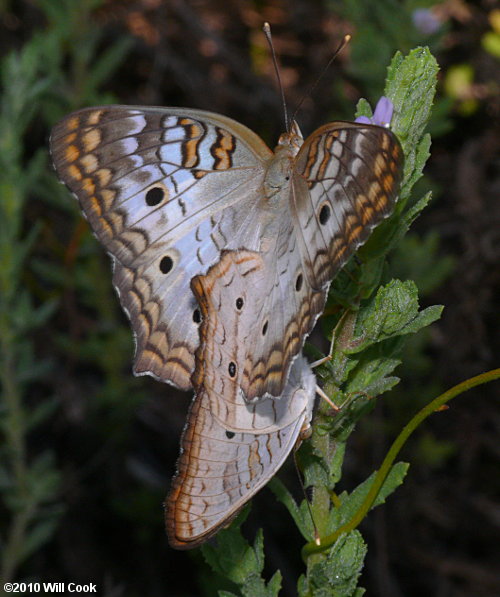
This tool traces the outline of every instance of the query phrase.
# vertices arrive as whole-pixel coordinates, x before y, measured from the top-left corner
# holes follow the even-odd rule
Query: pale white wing
[[[345,122],[325,124],[306,140],[295,160],[291,201],[291,211],[300,250],[304,277],[311,288],[318,289],[327,287],[334,276],[360,245],[366,241],[372,229],[393,211],[402,176],[403,153],[396,136],[388,129],[378,126]]]
[[[242,385],[247,382],[247,373],[244,367],[247,355],[263,351],[258,343],[253,344],[255,327],[260,325],[261,312],[267,296],[268,281],[273,279],[275,272],[267,270],[260,253],[241,250],[237,251],[223,251],[219,262],[210,268],[206,275],[195,277],[192,281],[192,289],[201,309],[202,321],[200,328],[200,346],[196,353],[196,364],[193,382],[195,388],[203,386],[212,415],[226,430],[237,432],[271,433],[288,425],[299,417],[304,407],[296,400],[291,403],[286,391],[277,397],[265,396],[251,402],[242,390]],[[289,382],[293,388],[300,380],[291,376]],[[280,314],[283,305],[277,304],[274,309]]]
[[[189,388],[198,338],[199,312],[190,288],[190,278],[204,272],[218,260],[223,249],[245,247],[256,250],[260,247],[261,218],[253,213],[262,197],[264,162],[273,154],[256,134],[233,120],[208,112],[184,109],[109,106],[87,109],[71,114],[54,127],[51,138],[51,152],[58,175],[78,199],[94,232],[114,259],[114,282],[124,308],[129,315],[136,339],[135,373],[148,373],[185,389]]]
[[[402,176],[403,153],[397,138],[388,130],[382,127],[352,123],[337,122],[323,126],[307,138],[288,171],[286,159],[275,165],[283,170],[282,188],[276,195],[280,209],[269,228],[263,228],[263,236],[272,239],[269,251],[262,253],[268,286],[259,293],[264,297],[254,315],[255,323],[252,333],[248,338],[244,377],[239,383],[248,400],[267,394],[277,396],[282,392],[290,364],[298,353],[324,307],[325,299],[331,280],[354,252],[368,237],[372,229],[393,210]],[[290,134],[290,147],[295,141]]]
[[[280,398],[299,414],[287,425],[272,433],[233,432],[212,414],[212,402],[203,383],[199,387],[189,413],[188,422],[182,437],[181,452],[177,465],[177,471],[166,505],[166,524],[169,541],[172,546],[179,549],[190,549],[205,541],[230,522],[247,501],[265,485],[279,469],[300,437],[300,432],[308,428],[314,399],[314,377],[305,360],[301,356],[294,362],[284,393]]]

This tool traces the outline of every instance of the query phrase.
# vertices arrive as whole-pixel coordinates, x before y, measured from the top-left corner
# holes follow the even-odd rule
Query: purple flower
[[[441,23],[436,17],[431,10],[423,8],[414,10],[412,14],[412,18],[413,24],[418,31],[426,35],[429,35],[439,30]]]
[[[372,117],[361,116],[355,119],[355,122],[365,124],[373,124],[389,128],[392,117],[394,107],[392,102],[387,97],[383,96],[379,99]]]

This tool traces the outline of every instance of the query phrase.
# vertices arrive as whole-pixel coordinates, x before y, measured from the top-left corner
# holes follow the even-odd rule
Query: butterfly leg
[[[315,391],[321,398],[325,400],[334,411],[337,412],[341,409],[333,403],[333,402],[323,390],[317,384],[315,390]]]
[[[332,355],[330,352],[330,354],[310,364],[310,367],[314,369],[315,368],[319,366],[332,359]]]
[[[344,314],[338,324],[332,335],[332,338],[330,344],[329,353],[324,357],[310,364],[311,368],[315,368],[327,362],[332,360],[333,356],[334,349],[337,338],[337,329],[341,329],[341,324],[343,324],[346,318],[346,314]]]

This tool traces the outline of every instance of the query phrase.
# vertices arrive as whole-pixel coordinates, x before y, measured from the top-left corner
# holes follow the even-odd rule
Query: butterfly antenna
[[[312,524],[313,528],[314,541],[318,547],[321,543],[320,536],[314,518],[309,498],[306,491],[302,478],[302,475],[298,465],[297,454],[299,444],[296,444],[293,454],[293,458],[295,467],[299,480],[305,500],[306,501]]]
[[[276,55],[272,39],[271,29],[269,23],[265,22],[263,26],[263,31],[271,51],[273,63],[280,90],[284,114],[285,126],[285,130],[289,133],[289,125],[288,114],[284,91],[281,79]]]
[[[306,97],[311,96],[313,92],[326,73],[337,56],[349,42],[351,39],[351,35],[346,34],[340,43],[338,47],[316,80],[312,85],[309,90],[305,93],[299,103],[292,116],[292,121],[294,120],[296,115],[300,109]]]

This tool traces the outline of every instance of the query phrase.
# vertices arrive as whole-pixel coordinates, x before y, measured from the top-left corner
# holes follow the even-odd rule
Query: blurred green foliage
[[[64,113],[88,102],[108,102],[110,98],[99,93],[98,88],[123,58],[130,41],[122,41],[111,47],[96,61],[95,53],[100,31],[91,26],[90,14],[98,4],[95,0],[76,3],[63,0],[57,2],[46,0],[38,3],[47,18],[49,28],[36,34],[18,51],[13,51],[2,59],[1,68],[2,95],[0,117],[1,136],[0,153],[0,328],[2,407],[0,411],[0,426],[5,440],[0,451],[1,495],[4,511],[1,535],[1,576],[4,582],[16,578],[20,566],[52,537],[64,508],[60,499],[61,481],[53,450],[48,448],[33,456],[29,449],[29,435],[44,427],[59,407],[60,396],[40,391],[36,384],[46,384],[57,372],[55,363],[48,359],[40,360],[35,354],[34,332],[44,326],[47,332],[56,309],[61,307],[59,299],[68,287],[79,288],[63,263],[48,262],[40,257],[30,259],[30,254],[43,233],[44,222],[36,221],[26,230],[29,197],[57,204],[79,217],[50,170],[46,148],[41,146],[31,155],[25,153],[35,122],[43,122],[47,130]],[[92,348],[93,339],[89,338],[87,345],[95,360],[105,354],[103,366],[110,387],[102,396],[129,395],[128,388],[116,374],[118,348],[124,345],[111,330],[110,316],[101,308],[103,326],[108,325],[109,349],[102,339]],[[96,295],[96,282],[103,279],[95,270],[96,256],[86,267],[75,267],[82,291],[88,293],[90,304],[104,306],[111,303],[106,297]],[[74,351],[76,344],[68,335],[52,338],[62,351]],[[73,68],[68,76],[62,66],[68,55]],[[78,357],[83,359],[87,347],[80,345]],[[35,279],[29,277],[28,271],[34,272]],[[126,345],[131,343],[127,334]]]
[[[5,56],[1,64],[2,101],[0,115],[1,140],[0,146],[0,329],[2,407],[0,411],[0,426],[4,439],[0,452],[0,483],[2,499],[5,509],[11,513],[9,524],[4,527],[0,539],[2,546],[1,577],[5,580],[13,580],[19,565],[45,543],[55,528],[60,510],[56,500],[59,487],[59,476],[54,464],[54,456],[51,450],[45,450],[32,458],[28,458],[27,434],[50,417],[56,405],[53,396],[41,403],[30,403],[28,396],[35,383],[45,378],[52,370],[51,362],[36,359],[30,332],[46,324],[56,307],[55,301],[48,301],[40,306],[35,305],[32,296],[24,284],[24,273],[26,262],[40,229],[36,224],[26,231],[22,225],[28,196],[33,192],[40,179],[45,160],[41,149],[27,160],[24,155],[23,139],[32,120],[37,114],[37,106],[47,92],[49,80],[41,74],[42,68],[36,43],[30,43],[19,52]]]

